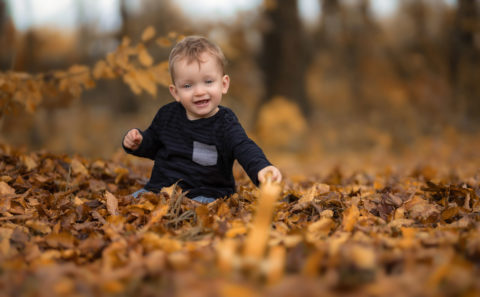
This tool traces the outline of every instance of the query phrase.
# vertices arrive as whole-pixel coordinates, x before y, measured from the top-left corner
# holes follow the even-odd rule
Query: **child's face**
[[[175,69],[175,83],[169,88],[172,95],[176,101],[181,103],[186,110],[188,119],[193,120],[211,117],[219,110],[218,106],[222,100],[222,95],[227,93],[230,80],[228,75],[224,75],[218,61],[210,53],[203,53],[200,57],[202,62],[200,64],[195,61],[190,62],[185,58],[176,61],[174,65]]]

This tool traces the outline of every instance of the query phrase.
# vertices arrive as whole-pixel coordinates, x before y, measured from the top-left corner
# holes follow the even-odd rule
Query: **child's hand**
[[[260,183],[262,183],[266,182],[267,178],[267,175],[270,175],[271,181],[274,182],[281,182],[282,178],[282,175],[278,168],[277,168],[274,166],[267,166],[258,172],[258,179]]]
[[[126,135],[124,138],[123,143],[123,145],[127,148],[131,150],[137,150],[140,146],[141,143],[143,139],[143,137],[140,132],[136,129],[131,129]]]

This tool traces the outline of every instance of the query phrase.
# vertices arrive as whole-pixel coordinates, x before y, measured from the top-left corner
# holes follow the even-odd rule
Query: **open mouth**
[[[208,104],[210,100],[208,99],[204,99],[206,100],[202,100],[194,102],[195,105],[199,107],[201,107],[207,105],[208,105]]]

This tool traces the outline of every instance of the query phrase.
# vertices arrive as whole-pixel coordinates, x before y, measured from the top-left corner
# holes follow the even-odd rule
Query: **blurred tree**
[[[13,51],[15,39],[15,27],[12,21],[8,7],[8,3],[4,0],[0,0],[0,67],[1,71],[10,69],[12,67],[14,56],[14,51]]]
[[[372,34],[373,22],[371,15],[370,0],[361,0],[353,10],[350,17],[342,16],[342,30],[341,34],[344,43],[343,60],[348,70],[347,72],[353,101],[352,103],[360,114],[368,113],[371,109],[371,104],[364,94],[365,80],[365,69],[364,65],[366,60],[366,56],[370,54],[369,48],[373,40],[370,38]]]
[[[127,85],[123,84],[119,84],[117,88],[123,95],[118,96],[116,102],[115,106],[115,110],[122,113],[137,113],[140,107],[140,104],[133,94],[129,89]],[[119,12],[121,19],[121,25],[116,36],[119,45],[124,37],[133,38],[132,33],[132,23],[127,4],[127,0],[121,0],[118,2],[119,8]]]
[[[263,33],[263,44],[262,51],[259,57],[259,63],[264,75],[265,89],[265,96],[261,103],[264,104],[276,96],[282,96],[294,101],[298,104],[303,113],[308,117],[310,113],[310,107],[306,97],[305,86],[305,79],[307,63],[310,59],[305,46],[304,33],[300,19],[296,0],[282,0],[280,1],[266,1],[264,16],[268,24]]]
[[[321,8],[322,13],[321,20],[319,28],[318,37],[318,42],[317,47],[324,48],[330,48],[333,44],[337,43],[340,33],[341,26],[340,5],[339,0],[319,0]]]
[[[465,127],[471,124],[470,121],[475,121],[479,122],[480,116],[480,89],[478,85],[480,55],[478,45],[475,40],[479,33],[478,1],[474,0],[457,0],[457,10],[451,37],[450,66],[450,75],[454,92],[453,97],[454,109],[460,117],[461,125]]]

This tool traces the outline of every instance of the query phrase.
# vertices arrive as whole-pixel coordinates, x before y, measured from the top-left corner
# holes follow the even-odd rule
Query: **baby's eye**
[[[184,83],[183,88],[189,88],[193,85],[189,84],[185,84]]]
[[[205,82],[206,84],[210,84],[213,83],[213,80],[206,80]]]

